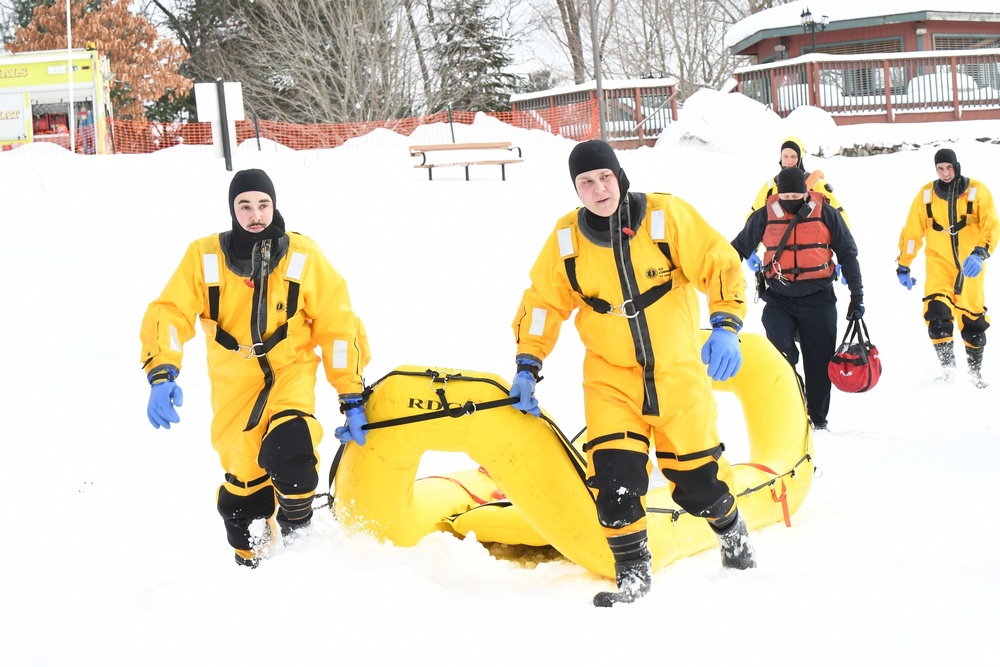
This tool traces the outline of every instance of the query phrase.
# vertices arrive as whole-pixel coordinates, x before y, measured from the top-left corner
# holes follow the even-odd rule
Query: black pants
[[[801,297],[785,297],[768,290],[764,295],[765,304],[762,316],[762,321],[768,338],[795,369],[799,359],[799,352],[796,346],[796,336],[801,347],[807,410],[812,424],[826,424],[830,404],[831,382],[828,375],[828,364],[835,352],[837,343],[837,317],[836,298],[832,286],[817,293]]]

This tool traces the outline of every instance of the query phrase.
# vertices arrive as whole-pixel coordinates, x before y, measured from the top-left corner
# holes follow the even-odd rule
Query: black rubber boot
[[[956,365],[954,350],[954,342],[950,340],[934,344],[934,348],[940,364],[944,368],[954,368]]]
[[[296,531],[310,524],[312,516],[312,506],[313,497],[291,499],[283,496],[279,492],[278,497],[279,507],[275,517],[280,529],[281,535],[286,544]]]
[[[937,380],[950,383],[954,380],[956,364],[953,341],[950,340],[934,344],[934,348],[941,366],[944,372]]]
[[[629,604],[646,595],[650,591],[652,579],[651,557],[647,557],[615,563],[617,592],[603,591],[595,595],[593,602],[596,607],[610,607],[616,604]]]
[[[239,565],[253,569],[257,568],[260,562],[260,558],[254,554],[252,550],[247,550],[237,549],[235,553],[235,562]]]
[[[984,388],[989,385],[982,379],[981,374],[984,351],[984,347],[975,348],[966,346],[968,372],[971,380],[977,388]]]
[[[734,517],[721,528],[710,522],[710,526],[716,534],[719,542],[723,567],[727,569],[735,569],[742,570],[756,568],[756,556],[745,522],[737,509]]]

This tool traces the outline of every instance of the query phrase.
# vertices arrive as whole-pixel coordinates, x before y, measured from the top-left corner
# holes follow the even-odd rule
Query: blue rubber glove
[[[963,263],[962,271],[965,276],[971,278],[977,277],[981,272],[983,267],[983,263],[986,257],[985,251],[980,248],[976,248]]]
[[[865,311],[865,307],[863,303],[863,296],[852,295],[850,301],[846,320],[851,321],[863,318]]]
[[[518,410],[536,417],[540,417],[540,410],[537,400],[534,395],[536,385],[539,378],[539,372],[541,368],[538,361],[532,358],[518,357],[516,361],[518,370],[511,384],[510,397],[521,399],[512,406]]]
[[[842,284],[847,285],[848,283],[846,277],[842,273],[842,265],[838,263],[835,266],[835,280],[839,279]]]
[[[753,271],[755,272],[760,271],[763,265],[761,260],[754,251],[746,260],[746,265]]]
[[[899,266],[896,271],[898,279],[901,285],[905,287],[909,290],[917,283],[916,279],[911,276],[909,267]]]
[[[335,435],[344,446],[349,442],[354,441],[360,446],[364,446],[366,442],[366,435],[364,427],[368,424],[367,417],[363,405],[357,402],[345,402],[342,406],[346,419],[345,425],[335,428]]]
[[[734,376],[740,368],[742,363],[742,354],[738,334],[733,329],[737,327],[729,320],[725,326],[717,322],[717,318],[713,318],[713,329],[701,351],[701,361],[708,366],[707,373],[714,381],[725,381]]]
[[[169,429],[171,424],[179,423],[179,416],[175,408],[183,405],[183,392],[173,379],[177,376],[177,370],[170,366],[170,369],[157,373],[151,373],[149,378],[152,383],[147,409],[147,415],[150,422],[154,427]]]

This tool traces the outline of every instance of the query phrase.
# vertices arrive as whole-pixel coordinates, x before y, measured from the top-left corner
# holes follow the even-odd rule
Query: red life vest
[[[788,281],[817,279],[832,276],[835,270],[830,242],[831,238],[829,230],[822,220],[822,207],[826,200],[820,192],[808,192],[808,198],[811,208],[793,227],[780,257],[774,256],[780,242],[794,216],[783,209],[777,194],[770,196],[766,202],[767,220],[762,241],[765,246],[764,264],[765,274],[768,278],[776,277]]]

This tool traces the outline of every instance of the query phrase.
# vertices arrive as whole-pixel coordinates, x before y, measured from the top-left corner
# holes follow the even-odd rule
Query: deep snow
[[[138,327],[147,303],[158,294],[190,240],[229,227],[225,196],[231,175],[207,148],[181,147],[151,155],[77,156],[40,144],[0,155],[3,221],[8,240],[0,250],[4,312],[0,423],[7,476],[0,492],[8,513],[0,572],[0,663],[7,665],[395,664],[436,665],[636,661],[642,664],[702,665],[983,664],[996,661],[993,635],[1000,619],[1000,540],[993,526],[1000,426],[995,418],[1000,366],[992,346],[986,352],[987,389],[933,384],[935,361],[921,317],[922,257],[914,264],[918,288],[908,293],[894,278],[896,242],[911,200],[935,175],[932,156],[939,144],[955,147],[964,171],[1000,193],[1000,146],[975,139],[1000,137],[999,122],[839,127],[817,109],[799,109],[784,121],[744,98],[707,92],[690,99],[679,122],[658,146],[619,153],[635,190],[671,191],[693,203],[728,239],[736,234],[760,185],[776,171],[780,142],[790,134],[805,140],[807,168],[822,168],[852,218],[865,280],[867,321],[886,368],[880,384],[868,395],[834,394],[829,431],[815,437],[817,477],[790,530],[779,524],[752,533],[761,567],[750,572],[722,572],[714,549],[658,570],[651,595],[631,607],[596,610],[589,599],[609,584],[568,561],[536,564],[496,559],[479,543],[436,533],[409,549],[346,536],[328,513],[320,512],[302,539],[253,571],[235,567],[213,499],[222,474],[208,440],[209,408],[202,333],[189,344],[180,383],[186,393],[179,426],[153,431],[144,413],[149,390],[139,366]],[[460,169],[441,170],[430,183],[407,154],[406,145],[446,139],[448,129],[438,125],[401,138],[382,132],[330,151],[294,152],[273,145],[241,147],[235,167],[261,166],[271,173],[288,227],[314,237],[349,283],[355,308],[365,321],[373,348],[369,382],[402,364],[425,364],[512,375],[514,348],[510,326],[529,268],[558,216],[579,204],[564,166],[573,142],[533,131],[508,130],[526,157],[502,183],[493,168],[481,168],[465,183]],[[582,428],[581,347],[569,323],[537,389],[541,403],[569,435]],[[321,480],[335,452],[336,396],[320,375],[318,416],[325,427]],[[816,157],[873,137],[910,143],[912,150],[868,158]],[[428,454],[421,472],[449,472],[471,465],[462,455]],[[720,396],[723,440],[742,438],[739,409]],[[481,118],[473,128],[458,128],[458,140],[496,136],[495,122]],[[987,273],[987,304],[1000,299],[1000,272]],[[752,304],[746,329],[761,332],[759,304]]]

